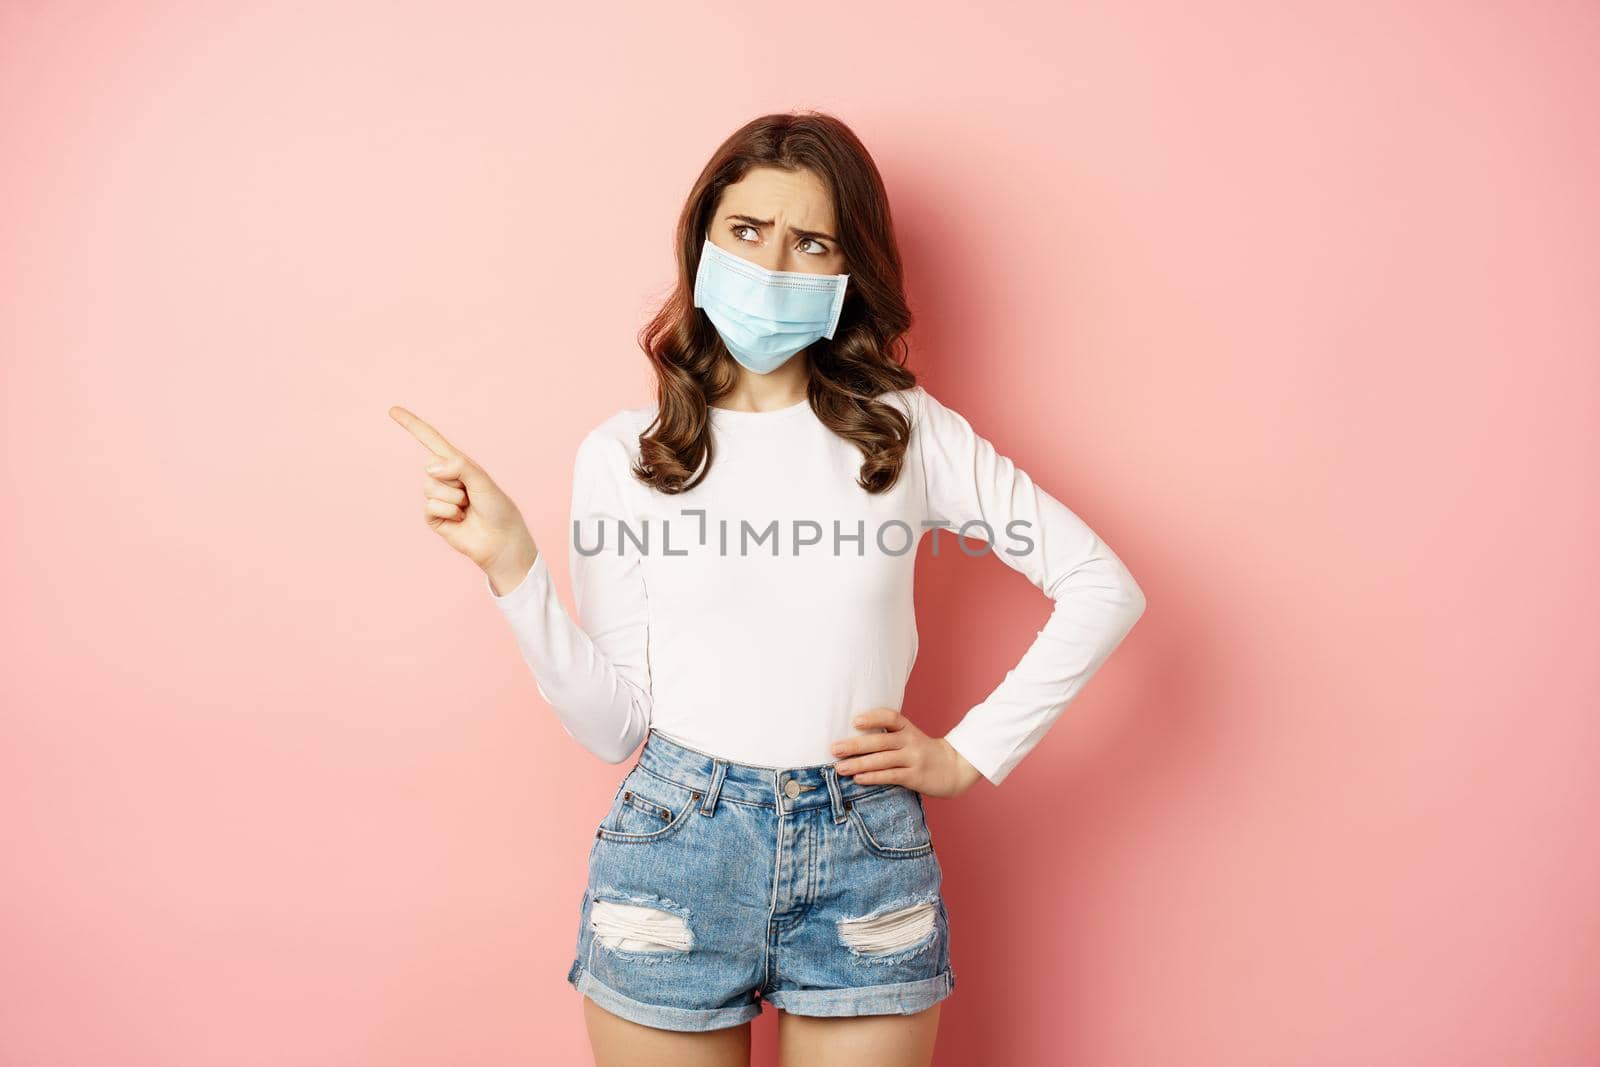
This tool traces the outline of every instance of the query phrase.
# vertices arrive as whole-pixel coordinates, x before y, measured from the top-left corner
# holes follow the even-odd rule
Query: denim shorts
[[[690,748],[651,730],[637,760],[618,788],[592,845],[570,984],[612,1013],[658,1029],[702,1031],[739,1025],[761,1014],[763,1000],[784,1011],[811,1017],[916,1013],[949,996],[954,987],[942,878],[919,792],[896,784],[858,784],[829,764],[783,768],[733,762]]]

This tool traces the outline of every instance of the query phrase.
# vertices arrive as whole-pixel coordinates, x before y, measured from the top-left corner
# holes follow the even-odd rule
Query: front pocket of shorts
[[[697,809],[700,798],[699,792],[655,776],[636,767],[629,775],[597,833],[599,839],[620,843],[650,843],[666,839],[682,828]]]
[[[932,851],[931,835],[919,797],[907,787],[892,786],[881,791],[853,801],[848,814],[864,846],[872,853],[889,858],[909,858],[926,855]]]

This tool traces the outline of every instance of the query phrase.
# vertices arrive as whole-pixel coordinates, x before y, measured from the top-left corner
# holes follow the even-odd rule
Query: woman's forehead
[[[787,171],[770,167],[754,167],[740,181],[725,187],[717,209],[721,215],[737,213],[770,219],[780,212],[788,223],[802,228],[825,229],[834,222],[831,194],[819,178],[809,171]]]

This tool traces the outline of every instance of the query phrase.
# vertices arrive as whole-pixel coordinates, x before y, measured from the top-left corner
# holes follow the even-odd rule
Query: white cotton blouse
[[[652,728],[688,746],[733,761],[780,768],[833,763],[832,743],[861,732],[851,718],[876,706],[898,708],[930,733],[945,709],[904,709],[901,702],[919,648],[913,601],[913,569],[921,537],[933,536],[936,551],[992,556],[1025,576],[1055,603],[1049,618],[1013,668],[943,736],[996,786],[1037,743],[1141,617],[1146,597],[1120,559],[1093,530],[920,385],[879,396],[906,413],[914,428],[900,477],[891,489],[874,495],[857,484],[863,454],[820,422],[807,401],[763,413],[710,408],[715,454],[708,474],[698,486],[677,496],[656,492],[629,473],[656,405],[621,410],[587,433],[577,449],[573,481],[569,559],[578,623],[562,607],[541,549],[523,581],[502,595],[488,592],[508,622],[537,688],[573,739],[608,763],[626,760]]]

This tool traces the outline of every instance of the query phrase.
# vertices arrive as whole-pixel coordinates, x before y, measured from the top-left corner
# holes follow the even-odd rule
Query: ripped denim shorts
[[[825,1016],[916,1013],[951,995],[954,985],[941,874],[919,792],[899,785],[859,784],[835,772],[833,764],[780,768],[730,762],[682,745],[652,729],[634,767],[620,784],[591,849],[576,952],[567,980],[606,1010],[642,1024],[671,1030],[702,1031],[739,1025],[761,1014],[763,1000],[794,1015]]]

